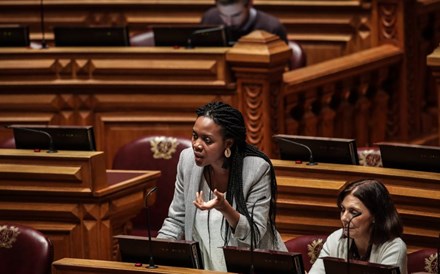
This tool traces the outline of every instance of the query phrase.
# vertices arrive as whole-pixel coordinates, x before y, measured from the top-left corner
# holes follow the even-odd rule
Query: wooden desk
[[[105,170],[105,157],[103,152],[60,151],[56,153],[36,152],[29,150],[20,150],[0,149],[0,220],[7,222],[15,222],[33,227],[41,231],[53,242],[55,259],[67,257],[98,259],[116,259],[116,244],[113,239],[113,235],[124,234],[130,220],[139,212],[143,205],[145,192],[155,185],[157,179],[160,175],[160,171],[125,171]]]
[[[435,248],[440,228],[440,173],[434,173],[375,167],[330,164],[320,163],[315,166],[309,166],[305,164],[296,164],[292,161],[272,160],[275,168],[278,185],[277,214],[277,222],[278,228],[285,239],[304,234],[329,234],[340,227],[339,211],[336,205],[337,195],[346,181],[364,178],[373,178],[381,180],[387,187],[393,199],[404,225],[404,239],[410,250],[426,247]]]
[[[271,136],[278,118],[270,113],[271,108],[275,112],[278,93],[281,83],[281,76],[292,53],[289,47],[276,36],[258,30],[244,38],[232,48],[198,48],[192,49],[164,47],[54,48],[42,50],[15,48],[5,48],[0,51],[0,125],[14,124],[87,125],[94,125],[97,149],[105,152],[107,167],[110,167],[116,151],[122,146],[139,137],[147,135],[162,135],[189,138],[196,117],[194,109],[211,101],[221,100],[238,108],[242,111],[247,122],[249,141],[270,154],[272,140],[268,137],[262,139],[261,134]],[[10,130],[0,128],[0,142],[13,136]]]
[[[220,273],[225,273],[227,272],[222,272],[184,268],[165,266],[160,266],[155,269],[147,269],[144,264],[142,267],[137,267],[132,263],[128,263],[112,261],[94,260],[67,258],[62,259],[54,262],[52,266],[52,274],[117,274],[122,273],[126,274],[137,273],[145,273],[168,274],[197,274]]]

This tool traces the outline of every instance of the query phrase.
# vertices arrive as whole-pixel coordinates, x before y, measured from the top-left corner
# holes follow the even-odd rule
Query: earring
[[[226,158],[229,158],[231,155],[231,151],[229,147],[225,149],[224,154]]]

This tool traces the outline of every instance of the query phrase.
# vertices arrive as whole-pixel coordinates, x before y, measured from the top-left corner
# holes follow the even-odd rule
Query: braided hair
[[[244,158],[248,156],[254,156],[262,158],[270,164],[271,188],[271,197],[269,213],[269,221],[272,235],[272,239],[276,242],[275,232],[276,200],[277,186],[274,169],[270,160],[265,154],[255,147],[246,142],[246,126],[241,112],[227,104],[222,102],[211,102],[201,107],[196,110],[197,117],[204,116],[212,119],[216,124],[220,126],[224,140],[233,138],[234,142],[231,148],[231,157],[226,159],[223,168],[230,168],[229,177],[226,196],[226,200],[232,205],[235,199],[238,212],[246,217],[250,224],[254,223],[246,205],[247,198],[244,197],[243,188],[243,166]],[[230,234],[230,227],[225,224],[224,237],[225,246],[229,240]],[[258,241],[261,236],[257,228],[258,233],[258,237],[254,237],[254,247]]]

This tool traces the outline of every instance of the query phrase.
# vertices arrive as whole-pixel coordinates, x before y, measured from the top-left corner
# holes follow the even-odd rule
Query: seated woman
[[[348,228],[350,239],[349,258],[351,259],[367,261],[373,263],[399,266],[401,274],[407,274],[407,252],[406,245],[400,237],[403,231],[403,227],[396,209],[387,189],[381,182],[373,179],[363,179],[357,181],[349,182],[339,194],[337,200],[337,204],[340,209],[340,217],[343,228],[332,233],[327,239],[320,253],[319,257],[310,269],[309,274],[325,274],[324,264],[321,258],[328,256],[342,258],[347,258],[347,234]]]

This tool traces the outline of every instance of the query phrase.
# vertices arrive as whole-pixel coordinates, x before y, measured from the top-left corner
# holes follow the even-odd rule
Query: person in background
[[[347,259],[347,230],[349,229],[350,240],[349,257],[351,259],[366,261],[373,263],[399,266],[401,274],[407,274],[407,252],[406,245],[401,238],[403,227],[396,209],[388,191],[384,185],[377,180],[371,179],[363,179],[348,183],[339,194],[337,200],[337,204],[340,210],[340,216],[342,228],[332,233],[327,239],[319,255],[319,257],[313,265],[308,274],[325,274],[324,264],[321,258],[328,256]]]
[[[255,30],[263,30],[279,36],[284,41],[288,44],[287,34],[286,30],[279,20],[275,17],[252,7],[251,0],[215,0],[216,6],[205,12],[201,20],[201,24],[208,25],[226,25],[230,43],[233,44],[241,37]]]
[[[249,247],[253,238],[255,248],[288,251],[275,227],[276,199],[277,186],[273,167],[269,158],[255,147],[246,143],[246,128],[242,114],[236,109],[227,104],[220,102],[213,102],[196,109],[197,118],[193,126],[192,139],[192,147],[182,151],[178,164],[174,196],[169,211],[169,215],[165,220],[158,234],[158,238],[193,240],[199,242],[202,254],[205,269],[220,271],[227,271],[222,246],[232,246]]]

